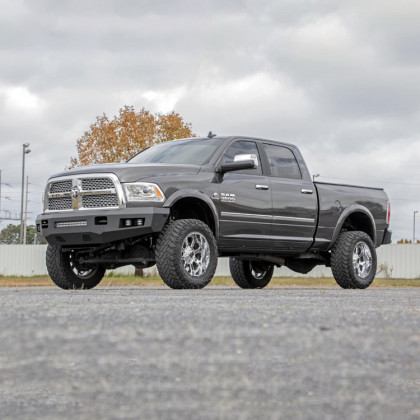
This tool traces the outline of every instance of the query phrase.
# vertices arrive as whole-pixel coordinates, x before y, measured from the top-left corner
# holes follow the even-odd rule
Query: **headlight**
[[[137,182],[135,183],[125,183],[123,184],[127,200],[128,202],[132,201],[141,202],[145,201],[162,202],[165,200],[165,197],[158,185],[150,183]]]

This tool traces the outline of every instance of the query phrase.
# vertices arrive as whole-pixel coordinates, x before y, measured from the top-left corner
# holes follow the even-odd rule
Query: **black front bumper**
[[[49,244],[58,245],[77,245],[86,246],[107,243],[135,237],[143,236],[158,232],[160,232],[168,219],[170,210],[167,208],[160,208],[150,207],[140,208],[131,208],[94,211],[80,211],[44,214],[38,215],[36,222],[36,226],[38,234],[46,239]],[[132,226],[126,227],[126,220],[131,220]],[[140,218],[142,225],[138,226],[135,225]]]

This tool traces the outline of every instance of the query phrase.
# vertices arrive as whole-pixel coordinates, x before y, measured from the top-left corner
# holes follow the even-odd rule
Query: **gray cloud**
[[[420,171],[418,165],[420,157],[420,54],[418,50],[420,7],[415,0],[394,0],[387,2],[292,0],[259,2],[255,0],[222,2],[185,0],[168,2],[144,1],[10,1],[0,0],[0,165],[4,181],[13,183],[12,187],[3,186],[2,209],[18,210],[22,143],[30,140],[32,151],[27,160],[31,183],[30,208],[32,218],[41,209],[40,198],[43,185],[49,174],[62,170],[76,152],[75,143],[97,116],[104,112],[113,117],[124,104],[165,112],[174,109],[193,124],[194,131],[205,135],[210,128],[219,134],[242,134],[282,139],[298,144],[304,152],[311,169],[329,180],[384,186],[393,200],[393,227],[396,238],[411,236],[412,211],[420,207],[420,184]]]

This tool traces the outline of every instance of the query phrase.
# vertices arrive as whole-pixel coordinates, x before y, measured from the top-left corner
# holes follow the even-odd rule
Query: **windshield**
[[[199,138],[201,139],[177,140],[159,144],[146,149],[129,160],[128,163],[164,163],[201,165],[207,162],[224,140],[224,139],[211,138],[213,139]]]

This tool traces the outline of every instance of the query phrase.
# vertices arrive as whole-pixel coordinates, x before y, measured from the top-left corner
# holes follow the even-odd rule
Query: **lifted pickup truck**
[[[48,241],[46,261],[49,274],[57,286],[66,289],[92,288],[100,282],[106,270],[132,264],[139,269],[156,265],[163,280],[170,288],[202,288],[210,282],[215,272],[218,256],[230,256],[230,270],[235,283],[242,288],[262,288],[269,283],[275,266],[285,266],[299,273],[307,273],[317,265],[330,266],[337,283],[344,288],[367,288],[376,275],[376,247],[391,242],[389,201],[383,189],[317,182],[313,182],[301,154],[296,146],[282,142],[244,137],[209,137],[184,139],[158,144],[144,150],[125,163],[97,165],[78,168],[52,176],[46,186],[43,213],[36,218],[37,231]]]

